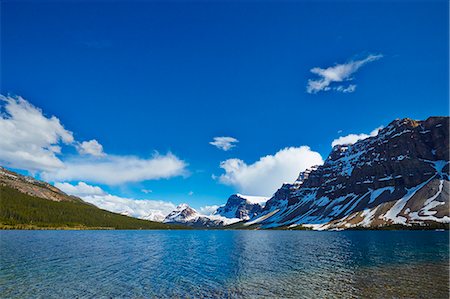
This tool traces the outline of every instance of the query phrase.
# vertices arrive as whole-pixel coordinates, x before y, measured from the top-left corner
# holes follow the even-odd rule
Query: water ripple
[[[449,249],[447,232],[380,232],[376,231],[322,232],[298,231],[0,231],[0,297],[5,298],[392,298],[448,298]]]

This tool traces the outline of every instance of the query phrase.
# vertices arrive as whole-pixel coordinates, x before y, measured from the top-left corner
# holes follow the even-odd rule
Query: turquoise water
[[[449,264],[449,232],[419,231],[355,231],[333,232],[293,231],[200,231],[0,231],[0,297],[5,298],[263,298],[448,298]]]

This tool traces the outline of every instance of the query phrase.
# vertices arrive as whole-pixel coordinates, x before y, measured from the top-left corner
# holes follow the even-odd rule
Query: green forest
[[[84,202],[80,200],[71,202],[66,201],[60,202],[53,201],[28,195],[6,186],[0,186],[0,228],[3,229],[187,229],[185,226],[172,225],[156,222],[138,219],[106,211]]]

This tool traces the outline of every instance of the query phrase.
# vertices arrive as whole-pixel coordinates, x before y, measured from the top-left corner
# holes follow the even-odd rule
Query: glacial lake
[[[191,231],[0,231],[0,297],[6,298],[276,298],[448,298],[449,268],[449,232],[427,231],[353,231],[331,232],[297,231],[218,231],[195,230]]]

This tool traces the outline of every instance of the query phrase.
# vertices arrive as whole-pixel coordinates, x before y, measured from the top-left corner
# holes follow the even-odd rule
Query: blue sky
[[[267,155],[273,155],[285,148],[307,146],[325,159],[330,151],[332,141],[348,134],[367,134],[397,118],[408,117],[422,120],[433,115],[448,115],[448,3],[444,1],[351,1],[229,2],[157,2],[143,1],[114,3],[70,1],[49,2],[1,1],[1,94],[21,97],[42,111],[47,118],[55,115],[77,143],[96,139],[108,156],[152,159],[156,150],[163,157],[170,153],[185,164],[182,172],[160,179],[137,179],[131,182],[111,183],[80,176],[74,180],[53,176],[52,181],[76,184],[80,181],[100,187],[108,193],[128,198],[161,200],[175,203],[186,202],[195,207],[223,204],[231,193],[251,190],[254,194],[260,189],[246,187],[242,177],[233,176],[220,180],[225,171],[219,164],[235,157],[250,165]],[[337,65],[354,67],[348,73],[338,73],[338,81],[329,82],[328,89],[307,93],[308,80],[322,80],[313,68],[327,69]],[[79,147],[57,141],[63,149],[54,155],[64,163],[79,159]],[[231,136],[239,141],[234,148],[224,151],[210,144],[214,137]],[[5,166],[25,171],[27,167],[5,156],[0,158]],[[269,171],[261,181],[262,186],[272,170],[263,164],[259,172]],[[287,154],[282,166],[297,163]],[[357,86],[352,92],[341,92],[351,85]],[[35,168],[32,172],[39,178],[43,173]],[[259,174],[251,174],[250,182],[257,180]],[[364,62],[371,54],[376,60]],[[338,69],[329,69],[334,77]]]

